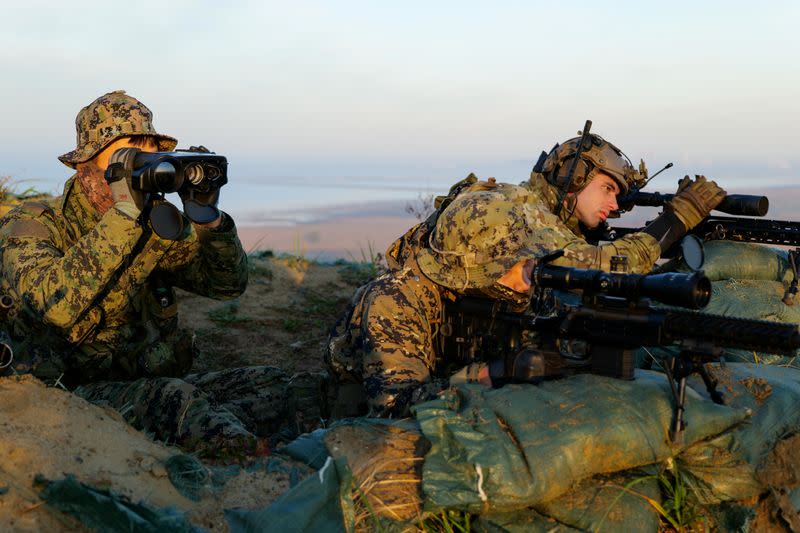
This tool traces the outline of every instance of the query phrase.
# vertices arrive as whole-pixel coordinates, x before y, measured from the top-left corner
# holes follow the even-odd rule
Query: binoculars
[[[108,184],[126,178],[144,216],[148,216],[152,228],[160,237],[176,241],[185,234],[186,218],[196,223],[203,224],[209,223],[220,216],[217,204],[219,189],[228,182],[227,173],[227,159],[201,146],[172,152],[144,152],[137,148],[124,148],[114,151],[105,174]],[[164,194],[178,192],[183,202],[184,214],[164,199]]]
[[[133,155],[131,173],[131,188],[142,192],[159,193],[186,192],[193,190],[203,193],[208,193],[218,189],[227,183],[227,161],[225,157],[214,154],[190,151],[162,152],[150,153],[141,151]]]

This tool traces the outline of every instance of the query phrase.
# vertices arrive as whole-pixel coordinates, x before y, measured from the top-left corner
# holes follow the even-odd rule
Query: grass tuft
[[[227,325],[247,322],[251,320],[249,317],[238,316],[239,306],[237,299],[222,305],[208,312],[209,319],[217,323]]]

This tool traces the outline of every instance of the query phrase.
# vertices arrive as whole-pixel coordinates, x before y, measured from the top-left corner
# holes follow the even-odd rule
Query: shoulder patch
[[[27,219],[17,219],[10,223],[5,233],[9,237],[18,237],[16,238],[29,237],[47,239],[51,238],[51,234],[47,226],[35,220]]]
[[[43,202],[35,201],[30,201],[22,204],[18,209],[28,215],[36,217],[46,212],[51,210],[50,206]]]

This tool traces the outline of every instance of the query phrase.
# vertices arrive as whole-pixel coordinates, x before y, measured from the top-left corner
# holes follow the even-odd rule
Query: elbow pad
[[[671,211],[665,211],[643,229],[642,232],[646,233],[652,236],[659,242],[662,253],[664,252],[677,242],[687,233],[687,229],[675,213]]]

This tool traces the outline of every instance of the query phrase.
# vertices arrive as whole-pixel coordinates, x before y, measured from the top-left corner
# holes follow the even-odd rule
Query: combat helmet
[[[102,95],[87,106],[81,109],[76,118],[77,148],[57,158],[68,167],[75,168],[77,164],[88,161],[112,142],[122,137],[141,135],[155,136],[159,146],[159,151],[173,151],[178,141],[173,137],[157,133],[152,123],[152,113],[142,102],[128,95],[122,89]]]
[[[522,187],[508,184],[499,184],[494,188],[464,192],[456,197],[441,213],[429,238],[428,245],[417,252],[416,257],[417,263],[424,274],[437,284],[456,291],[463,291],[467,289],[483,289],[492,285],[515,264],[522,260],[543,256],[548,252],[540,245],[532,242],[533,230],[537,225],[529,197],[529,191]]]
[[[596,134],[589,134],[587,138],[575,170],[569,192],[578,192],[585,188],[595,175],[599,172],[603,172],[614,178],[620,189],[620,194],[625,194],[633,187],[640,188],[646,179],[642,174],[643,162],[639,172],[635,170],[629,158],[617,147]],[[542,165],[538,165],[535,171],[539,171],[551,185],[559,186],[560,178],[564,178],[568,173],[582,137],[575,137],[555,146],[548,154]]]

